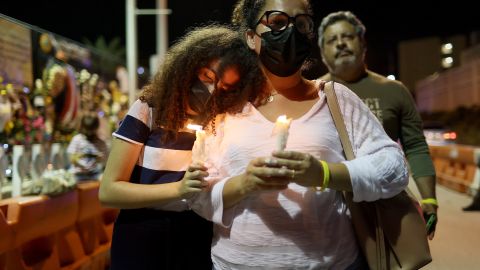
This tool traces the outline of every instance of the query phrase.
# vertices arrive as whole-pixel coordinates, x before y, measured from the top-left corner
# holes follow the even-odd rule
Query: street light
[[[126,40],[127,58],[128,82],[129,100],[130,106],[137,98],[136,94],[138,86],[137,73],[137,55],[138,51],[137,46],[137,26],[136,15],[157,15],[157,55],[160,59],[165,53],[168,46],[168,26],[167,15],[171,14],[171,10],[167,8],[167,0],[157,0],[157,9],[136,9],[136,0],[126,0]]]

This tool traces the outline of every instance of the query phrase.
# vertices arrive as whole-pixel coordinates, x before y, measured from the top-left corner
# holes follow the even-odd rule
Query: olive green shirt
[[[343,84],[357,94],[377,117],[392,140],[400,142],[408,161],[414,178],[425,176],[435,176],[435,172],[432,160],[429,153],[429,149],[423,134],[422,121],[416,109],[413,98],[409,91],[401,82],[389,79],[371,71],[367,70],[367,74],[359,80],[352,83],[348,83],[337,79],[336,81]],[[327,81],[331,80],[330,74],[326,74],[320,78]]]

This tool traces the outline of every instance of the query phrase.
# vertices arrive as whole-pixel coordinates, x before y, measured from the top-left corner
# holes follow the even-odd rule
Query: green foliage
[[[121,42],[121,40],[118,36],[109,41],[108,43],[104,36],[100,36],[93,42],[84,37],[83,41],[87,46],[91,48],[93,52],[97,57],[94,57],[93,65],[93,69],[96,71],[106,70],[107,72],[111,72],[115,70],[118,65],[122,65],[125,61],[125,57],[126,53],[125,46]]]

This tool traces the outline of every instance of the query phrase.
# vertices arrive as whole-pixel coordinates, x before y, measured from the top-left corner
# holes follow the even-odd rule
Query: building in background
[[[413,91],[419,111],[423,113],[430,113],[442,111],[452,111],[459,107],[469,107],[475,105],[480,105],[480,53],[479,32],[473,32],[469,37],[462,35],[457,35],[445,38],[433,37],[419,39],[406,41],[400,43],[398,49],[398,58],[400,79],[407,87]]]
[[[398,57],[399,75],[402,82],[411,90],[415,89],[416,82],[431,75],[442,71],[446,69],[455,67],[460,64],[460,53],[467,47],[467,38],[461,34],[447,38],[431,37],[406,41],[400,42],[398,48]],[[442,66],[442,60],[444,64],[449,63],[449,65]]]
[[[428,113],[444,111],[452,111],[460,107],[480,106],[480,57],[471,59],[457,67],[448,70],[439,74],[432,75],[418,82],[415,89],[416,95],[416,101],[419,111]],[[480,50],[480,46],[477,46],[477,50]]]
[[[460,59],[460,64],[443,72],[431,75],[417,82],[415,88],[416,97],[418,109],[422,112],[427,112],[452,111],[460,107],[471,107],[476,105],[480,105],[480,44],[478,44],[460,53],[460,57],[455,59]]]
[[[480,145],[480,121],[477,121],[480,117],[480,45],[478,33],[472,33],[467,43],[465,37],[457,36],[443,40],[436,38],[431,38],[406,42],[399,47],[400,60],[401,80],[409,84],[410,89],[414,90],[417,107],[421,114],[427,129],[433,123],[439,126],[444,133],[442,139],[451,138],[452,133],[457,144]]]

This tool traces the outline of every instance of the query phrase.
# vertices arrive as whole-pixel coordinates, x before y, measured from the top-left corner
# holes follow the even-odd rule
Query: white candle
[[[287,143],[289,132],[289,131],[291,120],[290,118],[287,119],[286,115],[282,115],[277,118],[275,125],[274,132],[275,134],[276,132],[276,150],[279,151],[283,151],[285,148]]]
[[[187,128],[197,131],[196,132],[196,140],[194,146],[192,150],[192,162],[195,163],[203,163],[205,160],[205,138],[206,134],[202,126],[199,125],[189,124],[188,123]]]

